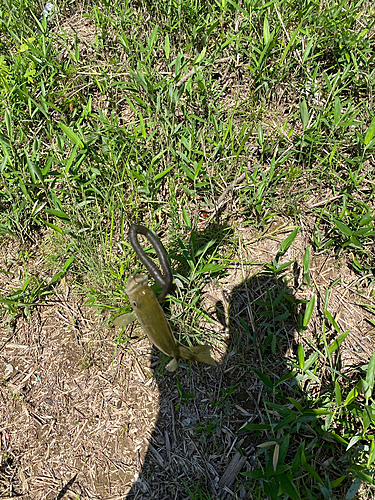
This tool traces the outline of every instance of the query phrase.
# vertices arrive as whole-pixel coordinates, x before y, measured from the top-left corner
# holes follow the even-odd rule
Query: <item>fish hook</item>
[[[162,287],[162,291],[158,299],[160,303],[164,300],[166,296],[170,291],[172,287],[173,277],[167,253],[163,245],[157,236],[144,226],[140,225],[131,225],[129,232],[129,239],[131,244],[140,260],[147,269],[152,277],[158,285]],[[151,244],[155,250],[161,266],[162,274],[154,262],[145,252],[141,246],[138,239],[139,234],[145,237]]]

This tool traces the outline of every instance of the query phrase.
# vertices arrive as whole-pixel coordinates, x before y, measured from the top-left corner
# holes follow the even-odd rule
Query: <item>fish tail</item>
[[[193,347],[187,347],[179,344],[179,349],[181,358],[191,360],[202,362],[212,366],[216,366],[216,362],[211,356],[210,345],[201,345]]]

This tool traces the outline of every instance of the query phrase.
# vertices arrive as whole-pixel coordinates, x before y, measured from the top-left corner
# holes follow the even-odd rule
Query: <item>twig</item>
[[[329,199],[324,200],[320,202],[314,204],[308,207],[309,208],[311,209],[314,208],[325,205],[337,199],[342,197],[342,194],[335,196]]]

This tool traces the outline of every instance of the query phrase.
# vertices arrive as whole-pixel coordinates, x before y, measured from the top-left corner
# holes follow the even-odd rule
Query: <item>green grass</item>
[[[202,305],[202,289],[209,282],[219,283],[229,270],[241,265],[238,249],[238,229],[248,227],[259,237],[279,235],[272,225],[282,219],[290,228],[290,238],[281,243],[279,254],[262,271],[264,279],[273,275],[278,282],[256,306],[268,335],[252,347],[264,356],[275,355],[285,321],[292,321],[303,336],[317,307],[314,299],[298,300],[286,290],[292,285],[292,262],[283,267],[280,260],[297,235],[296,227],[303,227],[309,235],[303,265],[303,286],[315,297],[316,291],[310,277],[310,252],[333,255],[338,263],[344,259],[358,278],[358,293],[365,293],[374,286],[374,188],[375,117],[373,103],[375,73],[374,52],[375,18],[372,3],[350,0],[339,2],[250,0],[201,2],[191,0],[90,2],[83,5],[88,27],[74,36],[66,28],[74,6],[66,2],[55,15],[53,28],[47,30],[45,21],[36,28],[41,9],[37,1],[3,0],[0,10],[0,236],[3,241],[18,240],[26,252],[33,241],[42,239],[50,257],[48,279],[29,274],[25,266],[18,289],[1,290],[0,307],[9,323],[45,300],[67,272],[89,304],[116,311],[127,306],[122,284],[135,265],[135,256],[126,239],[128,225],[137,221],[154,229],[169,247],[177,288],[171,300],[173,325],[182,342],[216,342],[199,327],[208,317]],[[282,377],[258,370],[266,394],[261,403],[268,420],[247,426],[262,443],[256,468],[245,485],[255,498],[354,498],[361,484],[373,485],[374,438],[373,403],[374,359],[354,373],[341,372],[334,355],[345,337],[326,306],[321,331],[316,333],[308,355],[302,342]],[[313,456],[320,447],[335,457],[332,465],[315,470]],[[227,184],[234,184],[216,214],[215,207]],[[325,336],[328,328],[335,330],[340,341],[330,343]],[[188,489],[191,498],[208,498],[208,493]],[[308,389],[315,384],[325,388],[319,395],[311,396]],[[246,321],[240,317],[239,324],[256,340]],[[199,431],[210,435],[204,423]]]

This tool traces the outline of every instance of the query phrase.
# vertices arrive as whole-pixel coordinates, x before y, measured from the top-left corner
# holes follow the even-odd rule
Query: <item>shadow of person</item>
[[[240,475],[241,470],[253,470],[256,448],[260,438],[258,434],[241,430],[247,422],[263,424],[268,420],[261,401],[267,388],[258,374],[263,374],[269,379],[280,379],[287,371],[287,358],[296,348],[295,336],[297,331],[296,302],[293,289],[288,286],[282,272],[275,274],[274,263],[266,263],[252,276],[239,281],[233,278],[220,291],[219,284],[205,294],[205,299],[201,307],[205,312],[207,320],[203,328],[205,337],[215,339],[217,357],[222,357],[217,368],[181,360],[177,372],[169,373],[164,370],[165,360],[160,364],[161,353],[155,349],[152,354],[152,364],[155,368],[154,376],[160,396],[158,417],[150,438],[147,453],[137,464],[136,481],[126,496],[126,500],[176,500],[226,498],[238,490],[240,499],[253,498],[245,492],[250,486],[245,477]]]

